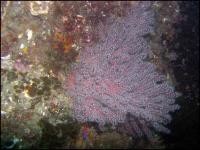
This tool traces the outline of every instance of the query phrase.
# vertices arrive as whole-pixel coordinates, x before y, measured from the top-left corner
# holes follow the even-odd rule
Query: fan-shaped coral
[[[125,122],[128,114],[131,116],[130,124],[135,132],[136,135],[142,135],[144,134],[150,137],[151,132],[148,127],[152,127],[159,131],[169,133],[169,130],[163,126],[171,121],[171,116],[168,114],[178,109],[180,107],[174,102],[177,95],[174,91],[173,87],[169,86],[164,75],[159,74],[156,70],[155,65],[144,60],[148,54],[150,48],[143,36],[154,30],[154,14],[150,8],[150,2],[140,2],[129,10],[127,16],[120,20],[109,19],[106,26],[100,24],[98,28],[101,38],[98,44],[85,48],[80,54],[80,62],[73,67],[66,81],[68,93],[73,98],[73,114],[76,119],[82,122],[91,121],[97,122],[101,125],[107,123],[111,123],[114,125]],[[137,124],[139,121],[140,125]]]

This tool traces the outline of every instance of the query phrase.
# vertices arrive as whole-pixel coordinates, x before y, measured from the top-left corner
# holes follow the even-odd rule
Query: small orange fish
[[[65,37],[64,42],[64,53],[67,53],[71,51],[72,49],[73,41],[72,37],[68,36],[69,37]]]
[[[57,32],[56,32],[54,36],[54,40],[61,42],[64,42],[64,37],[61,33]]]
[[[63,45],[63,49],[64,53],[68,53],[72,50],[73,50],[72,46],[73,44],[73,40],[72,36],[67,36],[60,34],[62,33],[56,32],[54,36],[54,40],[58,42],[62,45]],[[58,45],[60,44],[53,44],[54,49],[55,48],[56,48],[60,47]]]

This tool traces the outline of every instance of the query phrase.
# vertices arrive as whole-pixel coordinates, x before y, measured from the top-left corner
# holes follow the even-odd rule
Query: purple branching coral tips
[[[151,137],[152,132],[151,131],[152,128],[162,132],[169,133],[170,131],[164,126],[172,120],[169,112],[173,112],[180,107],[175,103],[175,99],[178,95],[174,90],[167,82],[165,76],[158,73],[154,64],[144,61],[150,50],[148,43],[142,36],[153,31],[154,17],[152,10],[147,8],[151,7],[149,2],[141,2],[130,10],[125,18],[113,21],[105,26],[100,25],[99,29],[102,40],[93,46],[85,48],[80,54],[80,62],[73,67],[67,79],[66,85],[68,93],[73,98],[73,115],[77,120],[82,122],[93,121],[98,122],[101,126],[108,122],[114,125],[116,125],[120,123],[129,122],[129,127],[134,131],[130,132],[137,136],[147,135],[147,137]],[[103,34],[101,28],[106,31]],[[128,120],[126,114],[130,114]]]

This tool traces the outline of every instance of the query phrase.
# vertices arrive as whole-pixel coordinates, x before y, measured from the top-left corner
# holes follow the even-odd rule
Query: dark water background
[[[174,67],[173,67],[176,79],[178,83],[177,90],[181,91],[183,95],[178,101],[181,106],[180,111],[175,114],[174,119],[171,124],[172,134],[169,136],[165,137],[167,146],[167,148],[194,148],[199,147],[200,138],[199,137],[200,134],[199,129],[199,1],[194,1],[190,2],[180,2],[180,13],[184,16],[188,16],[176,25],[176,31],[177,35],[172,43],[168,46],[176,52],[180,57],[174,62]],[[179,42],[179,47],[175,46]]]

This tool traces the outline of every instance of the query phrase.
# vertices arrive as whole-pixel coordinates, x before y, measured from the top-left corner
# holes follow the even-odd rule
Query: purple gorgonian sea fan
[[[126,122],[132,127],[132,134],[139,136],[145,135],[150,138],[153,129],[160,132],[169,133],[170,131],[166,126],[172,119],[169,113],[179,109],[179,105],[175,104],[175,98],[179,96],[167,82],[165,76],[157,72],[155,65],[145,60],[150,50],[149,44],[143,37],[154,30],[154,14],[150,7],[152,2],[139,2],[127,11],[127,16],[118,20],[109,18],[107,25],[99,25],[98,28],[101,39],[99,42],[91,46],[87,47],[80,52],[80,62],[71,67],[71,71],[68,76],[65,84],[67,88],[68,95],[72,98],[73,115],[79,122],[88,122],[86,121],[96,122],[101,126],[110,123],[114,125]]]

